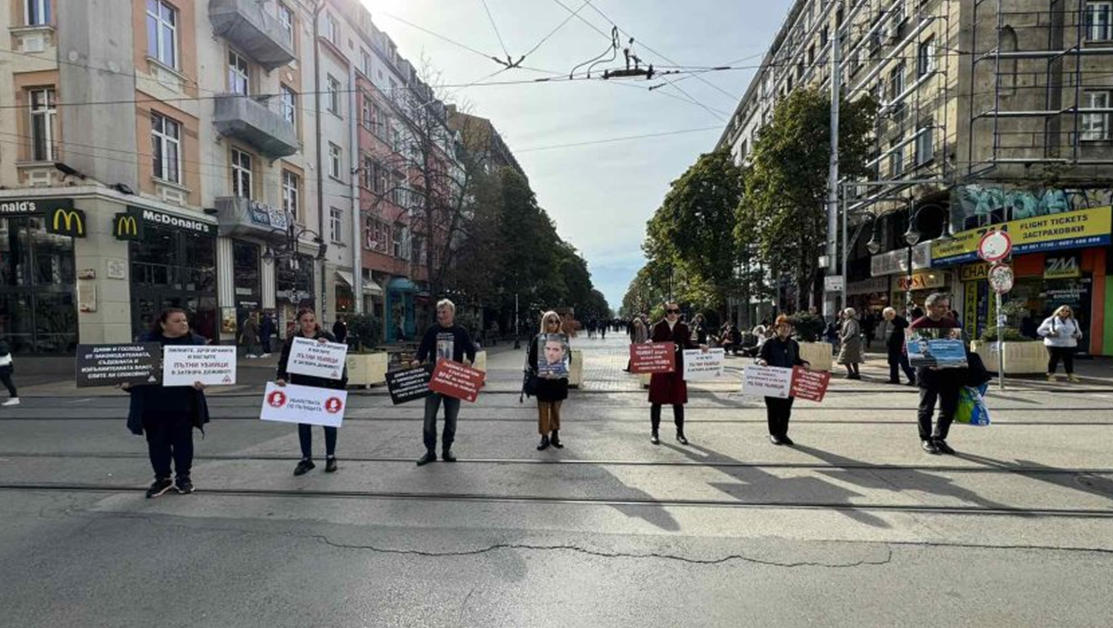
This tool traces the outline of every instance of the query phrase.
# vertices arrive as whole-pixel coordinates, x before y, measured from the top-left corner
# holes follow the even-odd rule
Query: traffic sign
[[[979,243],[978,248],[978,254],[981,259],[990,263],[994,263],[1005,259],[1011,254],[1012,246],[1011,238],[1008,233],[1002,230],[991,230],[984,234]]]
[[[1014,273],[1008,265],[996,264],[988,272],[987,279],[992,289],[998,294],[1004,294],[1010,291],[1014,285]]]

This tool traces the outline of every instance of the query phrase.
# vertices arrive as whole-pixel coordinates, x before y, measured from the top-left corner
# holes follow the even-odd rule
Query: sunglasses
[[[678,314],[682,311],[679,309],[668,309],[667,312],[669,314]]]

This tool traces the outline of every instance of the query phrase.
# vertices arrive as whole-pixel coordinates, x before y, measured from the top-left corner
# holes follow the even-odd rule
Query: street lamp
[[[912,309],[913,267],[913,248],[920,242],[922,235],[917,227],[919,214],[925,209],[932,207],[944,210],[943,225],[940,240],[948,240],[952,238],[950,221],[945,208],[937,204],[926,204],[913,209],[913,201],[909,198],[908,203],[909,214],[908,227],[903,236],[908,246],[906,290],[906,313]]]

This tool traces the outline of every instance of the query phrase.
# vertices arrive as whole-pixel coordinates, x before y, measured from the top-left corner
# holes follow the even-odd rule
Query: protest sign
[[[683,355],[683,379],[693,381],[714,379],[724,377],[725,350],[721,348],[712,348],[706,353],[701,350],[684,350]]]
[[[485,378],[485,373],[478,370],[450,360],[441,360],[437,364],[432,374],[429,386],[430,391],[447,396],[475,403]]]
[[[792,380],[792,369],[755,365],[749,365],[744,368],[742,394],[763,397],[789,398]]]
[[[811,371],[798,366],[793,368],[790,395],[794,398],[817,402],[822,402],[829,385],[831,374],[825,371]]]
[[[342,380],[348,346],[340,343],[322,343],[318,341],[302,337],[297,337],[293,340],[287,365],[287,373],[334,380]]]
[[[967,366],[965,345],[961,337],[956,337],[961,331],[957,329],[905,329],[906,340],[905,346],[910,366],[917,367],[957,368]]]
[[[393,404],[397,405],[406,403],[427,397],[431,393],[429,386],[433,370],[432,364],[410,369],[391,371],[386,373],[386,384]]]
[[[263,421],[272,421],[290,423],[300,423],[341,428],[346,406],[347,391],[324,388],[294,385],[278,386],[272,382],[267,382],[260,417]]]
[[[630,345],[630,372],[635,374],[652,373],[670,373],[676,371],[675,343],[670,342],[661,343],[636,343]]]
[[[157,384],[160,377],[160,343],[154,343],[78,345],[76,355],[76,386],[80,388],[104,386],[114,386],[121,383],[136,384]]]
[[[192,386],[196,382],[208,385],[232,385],[236,383],[237,356],[235,346],[225,345],[206,346],[198,345],[171,345],[163,347],[163,386]]]
[[[569,378],[570,354],[568,340],[566,334],[544,334],[537,337],[537,375],[542,378],[565,379]]]

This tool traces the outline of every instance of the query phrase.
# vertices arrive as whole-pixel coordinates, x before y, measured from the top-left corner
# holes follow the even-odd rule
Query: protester
[[[1037,332],[1042,338],[1049,355],[1047,374],[1048,381],[1053,382],[1057,381],[1056,371],[1058,364],[1062,359],[1067,378],[1071,383],[1080,381],[1074,374],[1073,361],[1078,342],[1082,337],[1081,327],[1073,316],[1073,310],[1068,306],[1064,305],[1056,309],[1053,314],[1040,325]]]
[[[774,330],[775,334],[762,344],[758,361],[759,365],[787,368],[798,366],[810,368],[810,363],[800,358],[800,347],[796,340],[791,338],[793,327],[791,320],[783,314],[776,318]],[[773,397],[765,397],[770,442],[775,445],[795,445],[787,434],[794,397],[784,399]]]
[[[544,450],[551,446],[558,449],[564,448],[559,436],[561,425],[561,405],[568,395],[568,376],[567,361],[570,355],[570,349],[567,336],[560,332],[560,316],[554,311],[549,311],[542,316],[539,333],[529,347],[528,359],[531,376],[537,378],[535,395],[538,403],[538,430],[541,436],[537,450]]]
[[[262,348],[262,358],[269,358],[273,348],[272,341],[277,329],[274,319],[270,312],[264,312],[259,326],[259,333],[261,338]]]
[[[342,316],[338,315],[332,329],[332,333],[337,343],[346,344],[348,336],[348,327],[347,323]]]
[[[9,392],[10,398],[1,404],[3,406],[11,406],[20,405],[20,401],[17,390],[12,379],[12,375],[14,372],[14,364],[10,346],[7,341],[0,339],[0,380]]]
[[[196,381],[192,386],[164,386],[160,384],[137,385],[123,384],[119,387],[131,394],[127,426],[133,434],[146,436],[150,461],[156,478],[146,492],[146,498],[157,498],[173,488],[180,494],[192,494],[191,470],[194,450],[192,433],[195,428],[203,431],[210,418],[202,384]],[[150,330],[139,337],[138,342],[157,342],[162,346],[194,345],[203,347],[208,341],[204,337],[191,333],[187,313],[180,308],[167,308],[162,311]],[[173,460],[174,482],[170,479]]]
[[[444,299],[436,303],[437,323],[427,329],[419,346],[415,367],[430,361],[450,360],[470,366],[475,358],[475,347],[466,329],[454,323],[456,308],[452,301]],[[426,453],[417,462],[418,467],[436,461],[436,417],[443,400],[444,410],[444,426],[442,436],[442,459],[446,462],[454,462],[458,459],[450,452],[455,436],[460,403],[459,399],[433,393],[426,397],[424,414],[423,437]]]
[[[899,370],[903,370],[908,380],[908,385],[916,385],[915,370],[911,368],[907,355],[904,350],[905,336],[905,331],[910,325],[904,317],[898,315],[893,307],[886,307],[883,311],[883,317],[887,323],[886,342],[890,372],[889,383],[900,384]]]
[[[245,358],[252,359],[259,357],[263,353],[259,346],[259,331],[258,324],[256,320],[256,314],[253,312],[248,314],[243,323],[241,330],[241,343],[245,350]]]
[[[838,336],[841,343],[837,363],[846,366],[847,372],[846,379],[861,380],[858,364],[862,361],[862,351],[861,328],[857,318],[856,311],[852,308],[847,308],[843,311],[844,319]]]
[[[298,337],[316,341],[322,344],[336,341],[334,336],[321,328],[314,311],[310,309],[301,309],[297,315],[297,331],[288,337],[283,346],[277,369],[276,382],[277,386],[284,386],[288,383],[296,385],[339,390],[345,390],[348,378],[346,367],[339,380],[296,374],[288,372],[288,363],[294,339]],[[312,453],[312,425],[299,423],[298,428],[299,443],[302,457],[294,471],[294,476],[300,476],[315,468]],[[325,473],[333,473],[338,471],[336,452],[338,431],[336,427],[322,426],[325,434],[326,462]]]
[[[932,455],[956,453],[946,441],[955,414],[964,377],[963,369],[940,369],[936,367],[918,367],[916,374],[916,381],[919,387],[918,428],[923,450]],[[910,326],[911,330],[939,329],[954,330],[951,334],[959,334],[958,323],[949,316],[950,304],[948,296],[941,293],[932,293],[925,301],[927,315],[912,322]],[[938,401],[939,411],[934,431],[932,427],[932,419]]]
[[[684,432],[684,406],[687,402],[687,387],[683,375],[683,350],[698,347],[707,352],[707,345],[699,346],[692,342],[690,331],[685,323],[679,321],[681,310],[676,302],[667,302],[665,306],[665,319],[652,326],[651,342],[675,342],[675,370],[670,373],[654,373],[651,377],[649,400],[651,404],[651,423],[652,431],[651,442],[655,445],[660,444],[659,433],[662,405],[672,405],[676,430],[676,440],[682,444],[689,444]]]

